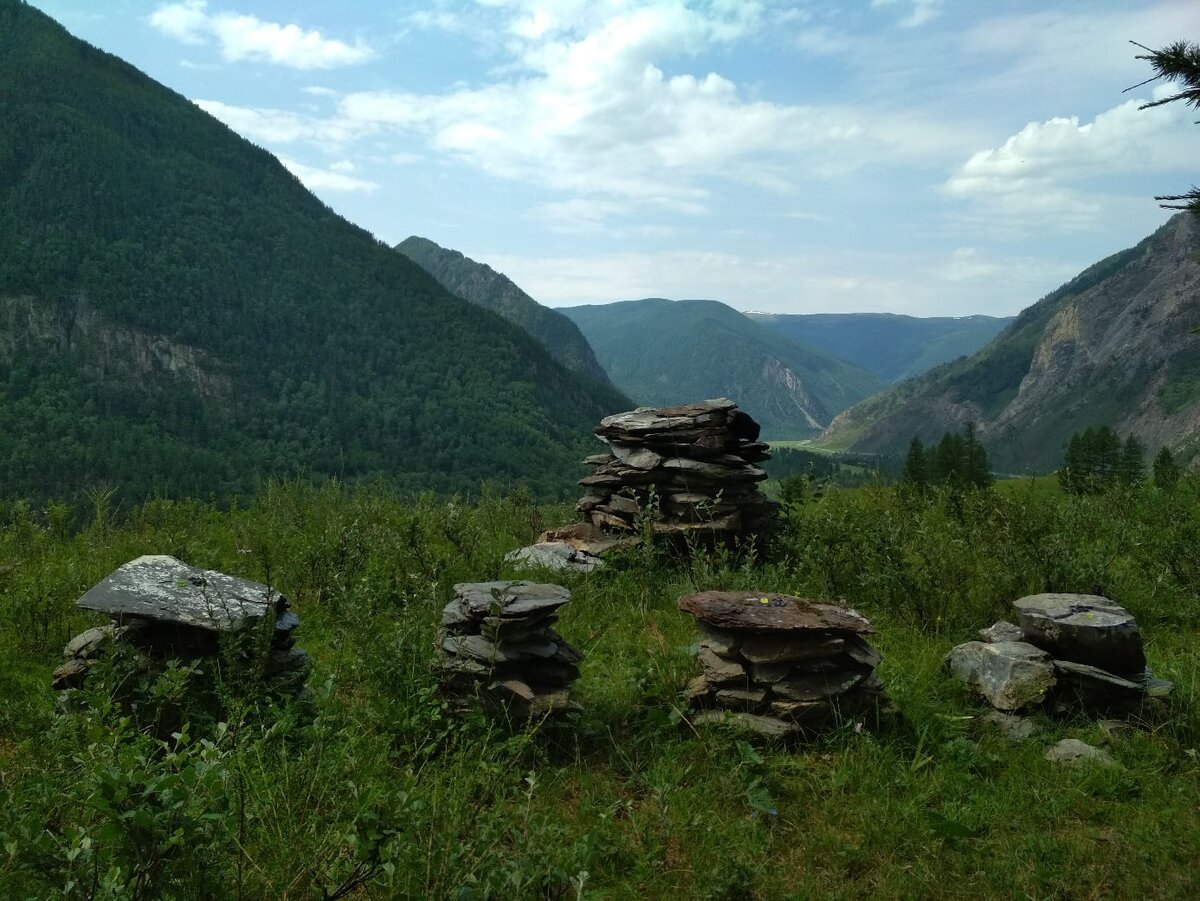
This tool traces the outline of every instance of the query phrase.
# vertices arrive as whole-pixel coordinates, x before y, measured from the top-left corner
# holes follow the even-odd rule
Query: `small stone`
[[[691,722],[696,726],[715,725],[724,726],[742,732],[752,734],[771,739],[795,738],[802,734],[800,727],[794,723],[773,717],[744,713],[715,710],[700,713],[691,718]]]
[[[97,655],[101,648],[111,640],[118,628],[114,622],[106,625],[92,628],[74,637],[64,648],[63,657],[88,659]]]
[[[704,636],[704,643],[716,653],[726,657],[731,657],[735,655],[740,647],[742,638],[737,633],[719,629],[709,626],[702,622],[697,622],[698,631]]]
[[[792,666],[790,662],[783,663],[756,663],[751,665],[750,669],[752,682],[759,684],[768,685],[779,682],[791,672]]]
[[[1010,712],[1042,701],[1055,683],[1055,671],[1046,652],[1032,645],[1021,642],[1003,642],[987,644],[980,642],[968,642],[952,649],[947,658],[951,672],[996,709]]]
[[[526,703],[534,701],[535,696],[533,690],[524,682],[517,679],[508,679],[499,683],[499,687],[505,692],[514,698]]]
[[[858,671],[842,670],[805,672],[794,671],[791,676],[772,685],[771,689],[774,694],[786,699],[811,702],[833,698],[850,690],[864,681],[868,674]]]
[[[992,709],[981,717],[981,721],[996,727],[1006,738],[1015,741],[1022,741],[1031,738],[1037,730],[1033,721],[1028,718]]]
[[[700,706],[710,699],[712,692],[712,688],[703,674],[695,677],[689,682],[684,694],[685,700],[689,706]]]
[[[529,716],[533,719],[538,719],[553,714],[565,711],[571,708],[570,691],[566,688],[537,694],[529,705]]]
[[[830,714],[832,709],[828,701],[802,701],[772,700],[768,708],[770,714],[787,720],[798,721],[820,719]]]
[[[93,665],[93,661],[77,658],[71,658],[55,669],[52,675],[51,686],[54,691],[80,687],[86,679],[87,674]]]
[[[1092,764],[1103,766],[1115,766],[1116,762],[1107,752],[1077,739],[1065,738],[1048,748],[1045,754],[1046,759],[1052,762],[1068,766],[1078,766]]]
[[[998,621],[989,627],[979,630],[978,634],[981,641],[987,643],[996,643],[1009,641],[1014,642],[1023,642],[1027,640],[1024,631],[1014,624],[1004,621]]]
[[[745,683],[747,675],[744,667],[736,661],[723,657],[702,642],[698,650],[697,657],[707,681],[715,686]]]
[[[752,690],[736,689],[721,689],[716,692],[715,699],[718,706],[728,709],[751,711],[765,700],[766,692],[761,689]]]
[[[844,646],[844,639],[822,637],[815,641],[811,641],[802,633],[796,634],[751,634],[745,637],[740,648],[741,654],[750,662],[763,664],[786,663],[830,656],[839,652]]]

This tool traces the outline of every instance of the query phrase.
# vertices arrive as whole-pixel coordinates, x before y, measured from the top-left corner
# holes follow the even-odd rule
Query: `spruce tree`
[[[1187,105],[1200,109],[1200,44],[1181,40],[1155,51],[1133,41],[1135,45],[1147,51],[1146,55],[1138,55],[1136,59],[1147,60],[1156,74],[1133,88],[1161,79],[1180,83],[1184,89],[1170,96],[1142,105],[1140,110],[1182,100]],[[1188,193],[1179,195],[1162,195],[1154,197],[1164,208],[1188,210],[1200,216],[1200,187],[1194,186]]]
[[[1180,479],[1180,470],[1169,449],[1165,446],[1160,449],[1153,462],[1153,479],[1155,486],[1161,490],[1168,491],[1172,490]]]
[[[1082,494],[1084,454],[1082,436],[1077,432],[1071,435],[1062,463],[1058,471],[1058,481],[1063,490],[1072,494]]]
[[[930,475],[928,462],[924,446],[918,437],[914,435],[907,454],[903,474],[903,481],[922,488],[928,484]]]
[[[1123,446],[1119,470],[1119,480],[1126,485],[1134,485],[1140,483],[1145,478],[1145,468],[1144,464],[1145,446],[1134,434],[1129,434]]]
[[[967,483],[977,487],[989,487],[992,482],[989,463],[985,449],[978,440],[975,422],[967,422],[964,429],[965,479]]]

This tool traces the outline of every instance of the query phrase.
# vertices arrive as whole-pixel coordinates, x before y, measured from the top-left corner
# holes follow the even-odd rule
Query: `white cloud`
[[[216,100],[199,99],[194,101],[196,105],[248,139],[270,146],[305,141],[316,143],[324,149],[335,150],[343,145],[366,135],[371,131],[360,123],[351,123],[341,118],[324,118],[267,108],[249,108],[230,105]]]
[[[1080,124],[1078,117],[1060,117],[1030,123],[998,147],[975,152],[945,183],[944,189],[950,196],[975,203],[1010,227],[1019,224],[1030,231],[1050,226],[1075,229],[1096,221],[1107,201],[1104,183],[1114,184],[1119,176],[1138,172],[1184,170],[1193,165],[1195,157],[1194,135],[1187,131],[1188,111],[1180,105],[1143,110],[1137,108],[1145,101],[1131,100],[1096,116],[1091,122]]]
[[[326,190],[338,192],[372,193],[378,189],[379,184],[355,177],[351,173],[356,170],[353,164],[343,161],[335,163],[328,169],[312,167],[284,157],[279,157],[280,162],[299,179],[306,187],[315,192]]]
[[[228,12],[209,13],[206,0],[183,0],[183,2],[162,4],[150,15],[150,23],[168,36],[190,44],[201,44],[215,38],[222,55],[227,61],[260,61],[302,69],[323,69],[362,63],[374,57],[374,51],[359,41],[353,44],[325,37],[317,30],[306,30],[295,24],[281,24],[260,20],[254,16]]]
[[[901,19],[899,24],[905,28],[917,27],[930,21],[939,15],[942,0],[872,0],[871,7],[880,8],[903,3],[912,7],[908,15]]]

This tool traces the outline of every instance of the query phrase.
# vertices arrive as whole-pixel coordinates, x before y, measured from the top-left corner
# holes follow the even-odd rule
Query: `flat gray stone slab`
[[[517,549],[506,554],[504,560],[518,568],[542,568],[559,571],[590,572],[603,565],[603,561],[598,557],[578,549],[566,542],[544,542]]]
[[[986,643],[994,643],[1007,641],[1020,642],[1026,641],[1025,633],[1019,626],[1005,621],[999,621],[989,627],[979,630],[978,635],[980,640]]]
[[[163,623],[174,623],[217,632],[233,631],[268,615],[273,616],[286,607],[286,599],[259,583],[214,571],[196,569],[173,557],[162,555],[147,555],[126,563],[85,593],[76,603],[78,607],[106,614],[116,619],[132,616]]]
[[[459,583],[454,586],[455,597],[462,603],[464,614],[479,618],[490,615],[498,615],[502,617],[525,617],[540,611],[548,613],[561,607],[570,601],[571,596],[568,590],[559,585],[521,581],[494,581],[477,583]]]
[[[1095,666],[1119,675],[1137,674],[1145,670],[1146,662],[1139,629],[1135,619],[1127,610],[1107,598],[1093,595],[1052,593],[1027,596],[1014,602],[1019,625],[1030,642],[1050,652],[1055,658]]]
[[[967,642],[952,649],[946,660],[953,674],[996,709],[1009,712],[1042,702],[1055,684],[1055,671],[1049,654],[1037,647],[1023,642],[1001,642],[995,643]]]
[[[1109,767],[1117,765],[1115,760],[1105,751],[1090,745],[1078,739],[1067,738],[1061,740],[1046,750],[1045,758],[1052,762],[1067,766],[1096,765]]]
[[[679,597],[678,608],[691,614],[704,624],[718,629],[753,632],[805,632],[820,631],[865,634],[874,632],[869,620],[852,609],[778,593],[738,591],[708,591]]]
[[[725,726],[738,731],[754,734],[767,738],[780,739],[801,736],[802,730],[795,723],[772,717],[743,713],[736,713],[725,711],[713,710],[695,714],[690,721],[697,726],[714,725]]]

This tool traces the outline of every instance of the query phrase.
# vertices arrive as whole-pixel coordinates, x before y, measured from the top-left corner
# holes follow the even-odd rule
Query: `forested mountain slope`
[[[745,315],[780,332],[788,337],[870,371],[888,382],[895,382],[921,374],[936,366],[977,352],[1014,318],[979,315],[956,317],[921,317],[884,313],[817,314],[782,314],[749,312]]]
[[[728,396],[760,422],[767,437],[794,438],[817,434],[836,413],[882,387],[884,383],[869,372],[799,344],[717,301],[648,299],[562,309],[580,327],[615,384],[640,403],[658,405],[712,397]]]
[[[406,488],[469,489],[485,476],[507,485],[526,478],[539,493],[568,493],[593,422],[624,403],[615,391],[581,383],[526,333],[498,316],[451,295],[420,267],[330,211],[273,158],[176,94],[116,58],[73,38],[49,18],[16,0],[0,0],[0,354],[0,492],[37,498],[68,494],[90,485],[114,485],[128,498],[153,492],[223,496],[250,491],[262,476],[328,474],[349,478],[380,476]]]
[[[569,318],[555,310],[542,306],[506,276],[453,250],[445,248],[426,238],[412,235],[395,248],[428,272],[446,289],[457,296],[493,311],[519,326],[544,345],[553,357],[573,372],[609,384],[609,379],[580,330]]]
[[[1091,425],[1108,424],[1120,433],[1136,433],[1151,449],[1164,444],[1188,458],[1196,454],[1200,432],[1200,337],[1190,331],[1200,325],[1200,218],[1180,213],[1135,247],[1107,257],[1021,313],[996,339],[974,356],[941,367],[865,401],[840,415],[819,440],[827,448],[900,453],[915,434],[928,442],[972,419],[979,424],[980,434],[995,467],[1006,471],[1047,470],[1057,467],[1070,434]]]

